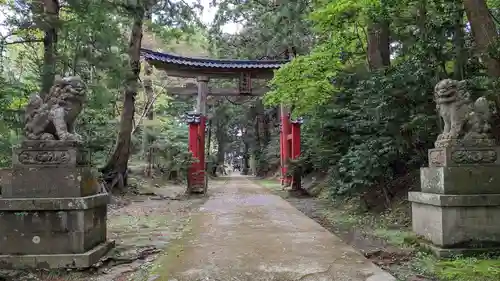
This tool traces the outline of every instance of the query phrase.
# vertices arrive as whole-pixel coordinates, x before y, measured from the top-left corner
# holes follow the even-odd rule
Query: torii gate
[[[205,149],[206,101],[208,95],[221,96],[262,96],[268,91],[266,87],[256,89],[252,88],[252,79],[264,79],[268,80],[272,78],[275,70],[279,68],[289,60],[230,60],[186,57],[144,49],[141,49],[141,56],[150,64],[164,71],[171,77],[197,78],[197,87],[177,87],[169,89],[169,93],[180,95],[197,95],[197,105],[195,113],[187,113],[187,121],[189,125],[189,149],[198,162],[192,164],[188,173],[188,193],[206,193]],[[284,106],[281,106],[280,154],[281,162],[281,185],[300,184],[300,178],[286,176],[288,159],[300,157],[300,120],[291,122],[289,113]],[[208,87],[209,78],[239,78],[239,86],[235,89],[213,89]]]

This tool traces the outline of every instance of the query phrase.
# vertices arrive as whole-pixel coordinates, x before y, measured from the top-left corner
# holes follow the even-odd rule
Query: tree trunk
[[[390,65],[390,37],[389,22],[385,20],[383,20],[376,22],[369,22],[367,29],[368,35],[367,42],[367,56],[370,70],[376,70]]]
[[[225,136],[224,124],[219,119],[217,122],[216,132],[217,146],[217,158],[216,156],[217,165],[222,165],[224,164],[224,160]]]
[[[146,97],[146,104],[144,110],[147,110],[146,115],[148,120],[151,121],[154,120],[154,100],[155,102],[154,91],[152,85],[152,77],[151,79],[152,71],[152,67],[146,62],[144,69],[145,75],[143,80],[144,89]],[[145,173],[146,178],[152,176],[152,169],[153,151],[152,147],[153,137],[151,131],[153,130],[151,122],[149,122],[143,129],[143,150],[145,158],[147,162]]]
[[[465,79],[465,68],[467,60],[467,51],[465,47],[465,38],[463,18],[464,12],[463,7],[461,3],[457,1],[456,3],[455,21],[453,41],[455,54],[454,71],[453,77],[457,80],[461,80]]]
[[[473,36],[476,43],[482,59],[486,66],[488,74],[493,77],[500,77],[500,61],[496,58],[492,57],[489,52],[489,49],[494,46],[498,38],[496,26],[490,13],[485,0],[464,0],[464,6],[468,19],[470,23]]]
[[[206,146],[207,156],[209,156],[211,151],[211,147],[212,143],[211,144],[212,136],[213,124],[213,120],[211,119],[209,119],[207,123],[207,131],[208,133],[207,138],[207,142]]]
[[[467,17],[470,23],[472,34],[481,58],[486,67],[488,75],[494,78],[500,77],[500,61],[496,58],[492,57],[489,52],[489,48],[494,48],[498,39],[498,36],[496,27],[485,0],[464,0],[464,6]],[[500,115],[497,113],[492,116],[492,132],[496,140],[500,142]],[[494,102],[495,102],[497,110],[500,109],[500,95],[496,95]]]
[[[115,185],[120,189],[124,189],[126,185],[128,164],[131,146],[131,133],[133,129],[133,124],[135,109],[135,100],[138,90],[138,84],[140,69],[140,50],[143,33],[142,31],[145,9],[141,7],[137,7],[134,16],[129,43],[128,55],[129,57],[129,69],[126,77],[123,94],[123,109],[121,114],[120,127],[115,148],[106,165],[101,169],[109,186],[108,190],[112,190]]]
[[[44,47],[43,64],[41,74],[41,90],[40,94],[42,97],[48,94],[53,84],[56,73],[56,59],[58,35],[59,15],[60,6],[58,0],[45,0],[41,1],[34,1],[32,10],[42,18],[37,21],[44,33],[43,42]]]
[[[211,161],[211,170],[210,168],[208,172],[209,172],[211,176],[216,177],[217,177],[216,170],[217,172],[217,165],[216,161],[213,161],[214,157],[210,154],[211,150],[212,131],[213,129],[213,119],[210,119],[208,120],[207,129],[208,134],[207,139],[207,150],[206,148],[207,153],[207,157],[208,161]]]

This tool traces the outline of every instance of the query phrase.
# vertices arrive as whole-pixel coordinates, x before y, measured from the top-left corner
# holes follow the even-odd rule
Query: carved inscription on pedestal
[[[494,163],[497,159],[497,155],[496,151],[492,150],[457,150],[452,152],[451,158],[455,163],[462,164],[471,164],[490,163]]]
[[[23,164],[28,164],[49,165],[63,164],[69,162],[71,157],[68,151],[42,151],[26,150],[19,153],[18,158],[19,162]]]

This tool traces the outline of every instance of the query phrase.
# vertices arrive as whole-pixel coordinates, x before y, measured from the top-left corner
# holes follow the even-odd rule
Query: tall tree
[[[42,77],[42,81],[41,94],[44,95],[48,93],[54,81],[56,73],[56,59],[57,53],[58,31],[60,27],[59,15],[60,7],[58,0],[43,0],[41,4],[43,7],[43,11],[40,22],[44,35],[43,41],[44,49],[44,53]],[[34,7],[41,5],[35,1],[34,3]],[[35,10],[39,10],[38,6]]]
[[[465,11],[469,20],[473,36],[480,54],[486,65],[488,74],[493,77],[500,77],[500,57],[494,53],[498,46],[498,32],[489,9],[485,0],[464,0]]]

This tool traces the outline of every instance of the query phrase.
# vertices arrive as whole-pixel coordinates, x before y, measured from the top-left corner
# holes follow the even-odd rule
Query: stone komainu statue
[[[436,147],[460,146],[494,146],[495,142],[491,135],[491,127],[490,123],[491,115],[489,104],[485,97],[480,97],[474,102],[470,99],[470,95],[467,90],[465,81],[460,81],[449,79],[445,79],[436,84],[434,96],[437,109],[444,122],[444,127],[443,132],[439,135],[435,144]]]
[[[86,87],[81,78],[76,76],[62,78],[56,77],[54,84],[47,95],[43,99],[37,94],[32,95],[26,108],[25,117],[25,125],[24,129],[27,140],[58,140],[81,141],[81,137],[74,132],[74,124],[83,107],[86,97]]]

